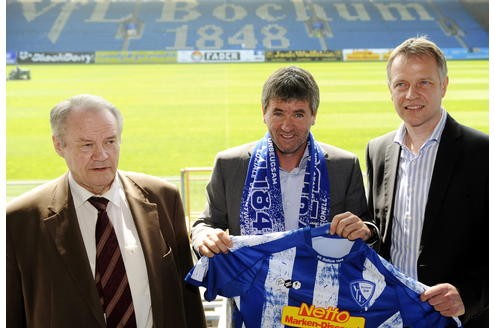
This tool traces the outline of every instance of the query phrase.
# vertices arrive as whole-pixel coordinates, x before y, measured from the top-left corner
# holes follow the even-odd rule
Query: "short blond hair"
[[[443,53],[439,47],[425,36],[420,36],[416,37],[410,38],[403,42],[392,51],[388,59],[387,66],[387,75],[388,83],[390,83],[391,73],[391,66],[394,60],[399,56],[403,56],[407,58],[414,57],[421,57],[425,56],[434,58],[437,64],[440,79],[442,80],[446,77],[448,73],[446,59]]]

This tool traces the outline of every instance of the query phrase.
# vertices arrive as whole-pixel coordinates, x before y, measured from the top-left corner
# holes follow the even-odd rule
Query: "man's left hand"
[[[426,301],[435,308],[435,310],[439,312],[444,316],[450,317],[463,315],[465,312],[465,308],[463,302],[459,293],[456,287],[450,284],[446,283],[442,283],[431,287],[421,294],[421,301]]]
[[[366,224],[357,216],[350,212],[345,212],[334,216],[330,225],[330,234],[336,234],[342,237],[346,238],[350,240],[355,240],[359,238],[366,241],[371,237],[372,233]]]

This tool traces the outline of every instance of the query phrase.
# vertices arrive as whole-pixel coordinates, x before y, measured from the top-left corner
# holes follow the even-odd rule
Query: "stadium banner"
[[[97,64],[152,64],[175,63],[177,62],[177,51],[173,50],[167,51],[96,51],[96,55],[95,62]]]
[[[192,51],[177,51],[177,62],[182,63],[204,63],[247,62],[261,62],[265,61],[265,55],[263,51],[251,50],[196,50]]]
[[[342,61],[342,50],[302,50],[292,51],[265,51],[265,61],[267,62],[300,61]]]
[[[39,52],[21,51],[17,53],[17,63],[20,64],[62,64],[72,63],[81,64],[94,64],[95,56],[94,52]]]
[[[343,61],[386,61],[390,55],[393,49],[343,49]],[[481,59],[489,59],[489,48],[443,48],[441,49],[445,56],[447,60],[458,60]]]
[[[475,59],[489,59],[489,48],[468,48],[470,49],[462,48],[447,48],[442,50],[447,60],[452,60]]]
[[[12,64],[16,64],[16,53],[14,52],[6,52],[6,63],[7,65]]]
[[[392,50],[393,49],[343,49],[343,61],[382,61],[387,60]]]

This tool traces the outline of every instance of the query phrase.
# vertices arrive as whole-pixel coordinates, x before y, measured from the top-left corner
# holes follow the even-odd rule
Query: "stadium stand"
[[[443,48],[467,48],[488,47],[488,1],[425,0],[415,1],[356,0],[351,2],[332,0],[190,0],[116,0],[108,1],[8,0],[6,6],[6,50],[10,52],[29,51],[61,52],[157,50],[233,49],[278,50],[327,50],[351,48],[392,48],[405,38],[425,33]]]

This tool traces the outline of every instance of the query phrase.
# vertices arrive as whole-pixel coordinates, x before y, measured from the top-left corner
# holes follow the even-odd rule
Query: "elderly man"
[[[110,103],[98,96],[82,94],[60,102],[51,111],[52,140],[56,151],[67,163],[68,173],[16,199],[7,206],[6,236],[7,327],[103,327],[205,327],[205,318],[198,289],[184,283],[182,278],[193,265],[181,201],[175,187],[158,178],[136,173],[129,173],[117,170],[123,121],[120,112]]]

